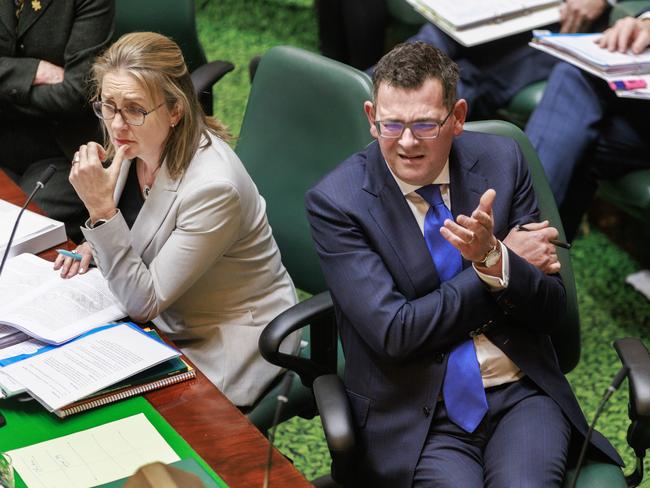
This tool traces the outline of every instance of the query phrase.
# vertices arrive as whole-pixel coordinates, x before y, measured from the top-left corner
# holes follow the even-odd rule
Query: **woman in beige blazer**
[[[93,142],[81,147],[73,160],[70,180],[91,216],[82,230],[86,240],[77,250],[83,257],[80,262],[60,257],[55,264],[65,278],[86,271],[92,257],[130,318],[139,322],[154,321],[234,404],[241,406],[251,405],[280,371],[260,357],[257,345],[260,332],[271,319],[296,302],[295,289],[283,265],[265,213],[265,203],[243,165],[225,141],[227,134],[222,124],[202,113],[178,45],[166,37],[151,33],[136,33],[123,36],[97,60],[92,71],[96,89],[95,113],[103,120],[107,135],[107,151]],[[287,350],[296,350],[299,340],[297,334],[284,344]],[[106,169],[101,163],[112,157],[112,164]]]

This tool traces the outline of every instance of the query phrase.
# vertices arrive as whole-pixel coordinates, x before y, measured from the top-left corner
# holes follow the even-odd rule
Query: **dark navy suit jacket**
[[[334,299],[336,315],[346,358],[344,379],[358,431],[361,456],[356,482],[357,486],[409,486],[440,394],[449,349],[478,332],[484,332],[527,376],[558,403],[577,431],[585,434],[587,423],[560,368],[548,334],[566,309],[565,291],[559,275],[547,276],[510,251],[510,280],[508,288],[498,293],[490,292],[467,261],[458,276],[441,284],[417,223],[383,158],[376,142],[349,158],[310,190],[306,197],[309,220],[325,277]],[[492,187],[497,195],[493,208],[496,236],[502,240],[514,225],[538,220],[538,210],[530,176],[518,145],[509,138],[466,132],[455,139],[450,156],[451,213],[469,215],[477,206],[482,193]],[[622,463],[612,446],[598,433],[592,444],[617,463]]]

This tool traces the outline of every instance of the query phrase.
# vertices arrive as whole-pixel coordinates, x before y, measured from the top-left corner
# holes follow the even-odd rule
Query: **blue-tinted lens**
[[[411,124],[410,128],[413,134],[417,137],[432,137],[436,136],[439,125],[433,122],[417,122],[412,124]]]
[[[385,121],[381,121],[381,134],[389,136],[396,135],[400,135],[404,128],[404,124],[399,122]]]

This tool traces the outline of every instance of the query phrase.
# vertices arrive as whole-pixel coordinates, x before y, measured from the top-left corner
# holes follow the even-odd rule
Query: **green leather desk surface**
[[[7,420],[7,425],[0,429],[0,450],[5,452],[94,427],[109,422],[140,413],[144,414],[181,459],[194,458],[215,480],[219,486],[227,486],[218,476],[199,456],[191,447],[143,397],[137,397],[130,399],[62,419],[48,413],[37,401],[19,402],[15,400],[6,400],[0,401],[0,410]],[[22,488],[26,486],[17,474],[16,479],[16,488]]]

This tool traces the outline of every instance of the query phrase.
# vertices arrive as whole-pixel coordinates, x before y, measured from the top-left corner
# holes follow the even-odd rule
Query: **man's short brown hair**
[[[456,101],[456,87],[459,76],[459,69],[455,62],[438,49],[424,42],[418,41],[413,43],[403,43],[396,46],[389,52],[383,56],[376,66],[372,77],[374,86],[373,95],[376,102],[378,90],[381,83],[404,89],[416,89],[420,87],[430,78],[438,79],[442,83],[444,103],[450,111]]]

